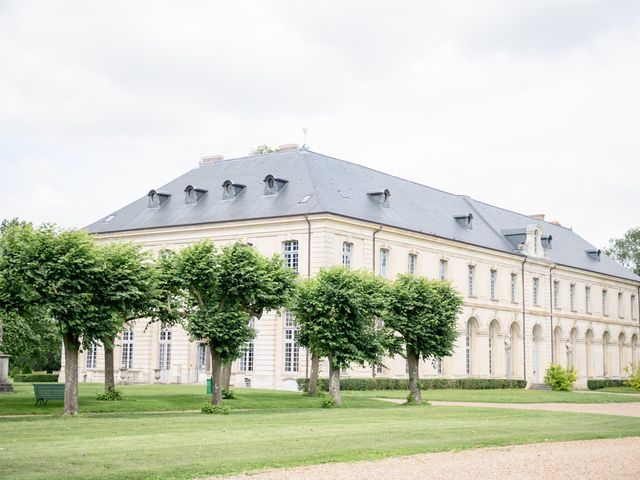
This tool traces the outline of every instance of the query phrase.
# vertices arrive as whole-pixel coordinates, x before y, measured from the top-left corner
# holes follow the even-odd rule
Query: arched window
[[[477,329],[477,321],[475,318],[471,318],[467,323],[465,352],[466,354],[465,370],[467,375],[471,375],[475,373],[475,365],[473,359],[475,355],[475,349]]]
[[[578,333],[576,328],[572,328],[570,335],[570,339],[567,350],[567,361],[570,368],[578,369],[576,352],[577,344]]]
[[[493,320],[489,326],[488,347],[489,374],[495,376],[497,371],[497,350],[499,329],[499,325],[497,321]]]
[[[532,373],[534,382],[538,383],[542,382],[543,372],[542,357],[543,359],[543,335],[541,326],[537,324],[533,327],[532,334]]]
[[[507,378],[511,378],[519,375],[519,366],[518,355],[520,343],[519,339],[520,333],[520,329],[517,322],[513,322],[510,327],[510,334],[508,338],[505,342],[506,365],[507,369]]]
[[[618,342],[619,344],[618,354],[619,360],[619,375],[622,376],[625,374],[626,361],[625,346],[626,338],[624,333],[620,333]]]
[[[585,337],[586,341],[586,367],[587,377],[593,377],[593,363],[592,359],[593,357],[592,353],[593,339],[593,334],[592,330],[588,330]]]
[[[534,232],[534,253],[537,255],[539,253],[539,249],[538,245],[540,241],[540,233],[538,229],[535,229]]]
[[[553,331],[554,339],[554,362],[559,365],[565,365],[566,361],[566,356],[562,350],[562,346],[563,338],[562,331],[560,327],[556,326]]]
[[[632,368],[638,368],[638,337],[635,333],[632,337],[631,341],[632,353]]]
[[[607,377],[610,373],[609,362],[609,350],[610,336],[609,332],[605,332],[603,336],[603,376]]]

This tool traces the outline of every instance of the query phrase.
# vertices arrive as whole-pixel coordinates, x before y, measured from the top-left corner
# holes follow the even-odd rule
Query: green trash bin
[[[212,380],[211,378],[207,378],[206,381],[206,393],[209,395],[213,394],[212,393]]]

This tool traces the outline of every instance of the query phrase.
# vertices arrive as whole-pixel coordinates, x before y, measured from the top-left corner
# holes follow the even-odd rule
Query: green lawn
[[[615,395],[597,392],[561,392],[515,389],[467,390],[443,390],[422,390],[423,400],[470,402],[511,403],[615,403],[640,402],[640,396],[628,395]],[[358,396],[366,398],[406,398],[408,391],[386,390],[384,391],[367,391],[347,392],[351,397]]]
[[[123,399],[117,402],[101,401],[96,400],[96,393],[102,392],[104,387],[100,384],[88,384],[84,383],[79,385],[81,413],[130,413],[180,411],[198,410],[203,402],[210,401],[210,397],[205,394],[205,387],[197,385],[140,385],[118,386],[123,395]],[[320,408],[321,399],[309,397],[297,392],[286,392],[270,390],[248,389],[233,389],[237,398],[224,402],[233,409],[281,409]],[[49,401],[46,407],[36,407],[32,384],[26,383],[16,383],[14,386],[15,394],[0,395],[0,415],[41,414],[59,414],[62,410],[63,401]],[[350,396],[346,394],[345,399],[345,407],[350,408],[372,407],[377,408],[389,408],[389,403],[378,401],[364,395]]]
[[[605,392],[622,393],[626,393],[640,395],[640,391],[632,388],[630,387],[625,386],[621,387],[609,387],[599,390],[596,391],[601,392]]]
[[[4,479],[110,479],[183,478],[239,472],[262,468],[375,458],[425,452],[531,442],[616,437],[640,435],[640,419],[611,416],[456,407],[418,407],[393,406],[389,408],[270,410],[235,412],[228,416],[203,415],[198,413],[171,413],[152,415],[87,415],[74,418],[27,416],[0,419],[0,462]]]
[[[94,399],[101,385],[83,383],[80,388],[81,415],[77,417],[60,417],[62,402],[53,402],[45,409],[35,408],[31,384],[15,384],[16,394],[0,395],[0,470],[4,479],[105,479],[186,478],[254,470],[260,468],[377,458],[415,453],[521,443],[630,436],[640,436],[640,418],[537,411],[500,410],[487,408],[407,406],[381,401],[375,397],[406,398],[407,391],[343,392],[344,409],[320,409],[320,400],[300,393],[250,389],[235,389],[237,399],[225,401],[234,411],[228,416],[204,415],[195,411],[206,398],[203,386],[181,385],[142,385],[121,387],[125,398],[119,402],[101,402]],[[473,391],[425,390],[425,397],[432,400],[507,402],[617,402],[640,401],[640,396],[599,393],[563,393],[516,390],[479,390]]]

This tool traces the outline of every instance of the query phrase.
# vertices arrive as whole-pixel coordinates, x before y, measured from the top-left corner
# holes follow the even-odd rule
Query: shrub
[[[16,366],[12,368],[9,374],[9,376],[15,380],[16,375],[19,375],[20,373],[20,368]]]
[[[330,396],[326,396],[321,402],[321,407],[324,408],[334,408],[336,404],[335,405],[335,400]]]
[[[223,399],[235,399],[235,393],[230,389],[222,389],[221,394]]]
[[[587,385],[588,389],[592,390],[596,390],[611,387],[620,387],[625,386],[625,380],[607,379],[587,379]]]
[[[113,388],[109,387],[105,392],[96,394],[96,399],[102,401],[117,401],[121,400],[121,392]]]
[[[214,405],[209,403],[205,403],[201,405],[201,413],[208,414],[229,415],[231,410],[227,405]]]
[[[21,373],[24,374],[33,374],[32,369],[30,365],[26,365],[22,367],[22,369]]]
[[[409,405],[417,405],[417,402],[412,393],[409,393],[406,399],[406,404]]]
[[[518,388],[524,389],[526,386],[526,381],[513,379],[487,379],[467,377],[452,379],[441,378],[423,379],[419,380],[419,386],[421,390],[440,389],[495,389]],[[345,391],[350,390],[408,390],[409,386],[409,379],[403,379],[380,377],[375,378],[349,378],[341,379],[340,388]],[[299,391],[308,392],[308,379],[302,378],[297,380]],[[318,389],[321,391],[328,391],[328,379],[322,378],[318,380]]]
[[[631,364],[625,368],[625,373],[629,374],[629,378],[626,382],[626,385],[636,390],[640,390],[640,363],[636,362]]]
[[[547,369],[545,374],[544,381],[553,391],[570,391],[573,389],[573,385],[577,378],[577,372],[572,368],[565,368],[556,364],[551,364]]]
[[[53,383],[58,382],[58,374],[16,374],[13,378],[15,382],[40,383]]]

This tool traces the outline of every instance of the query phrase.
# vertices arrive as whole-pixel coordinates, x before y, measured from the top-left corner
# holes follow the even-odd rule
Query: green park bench
[[[43,407],[47,405],[48,400],[64,400],[64,391],[65,385],[61,383],[35,383],[33,384],[36,401],[35,405]]]

